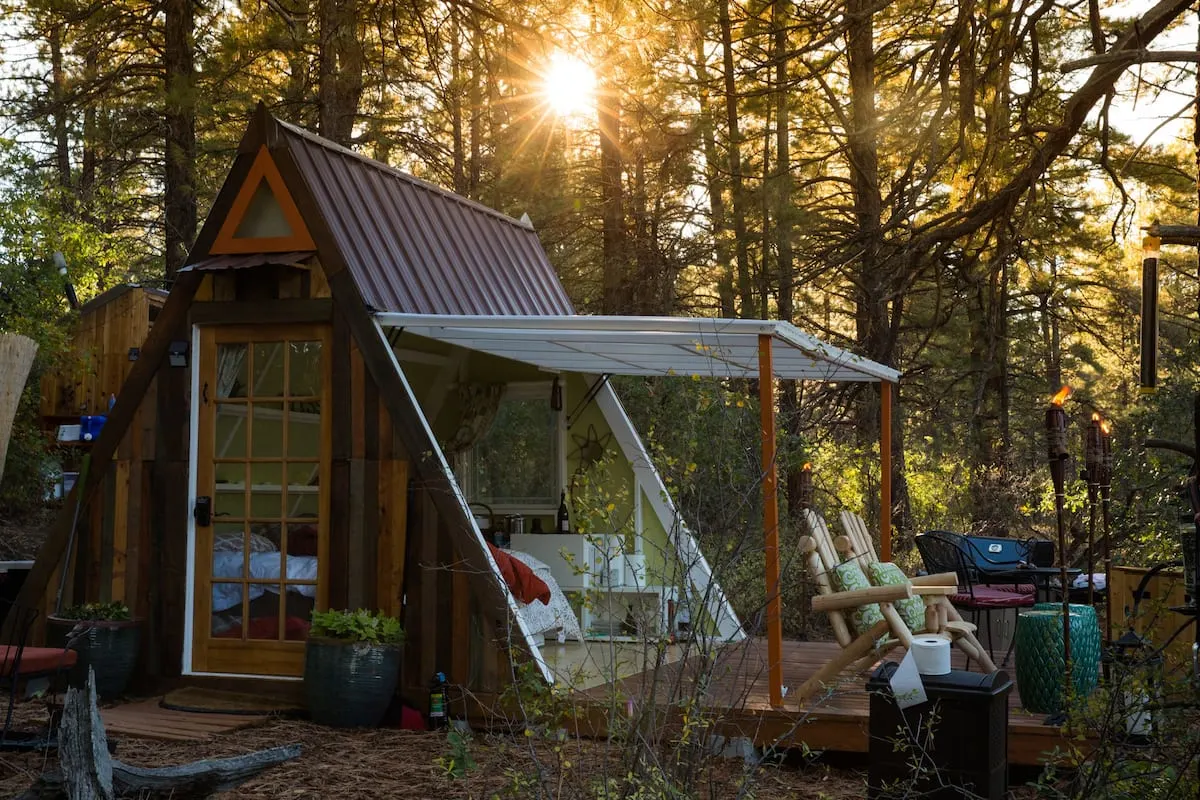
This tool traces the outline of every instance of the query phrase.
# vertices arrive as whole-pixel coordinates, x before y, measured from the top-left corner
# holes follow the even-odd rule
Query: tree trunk
[[[753,292],[746,222],[746,203],[741,156],[741,138],[738,119],[738,101],[732,40],[732,26],[729,0],[719,0],[718,6],[723,68],[724,94],[728,143],[728,158],[736,265],[737,294],[739,299],[741,316],[751,316],[754,312]]]
[[[697,86],[698,118],[705,159],[705,177],[710,210],[711,228],[717,272],[716,279],[721,317],[732,318],[736,316],[733,264],[729,246],[729,234],[725,198],[725,182],[721,173],[719,152],[716,144],[714,116],[711,109],[709,89],[710,79],[704,53],[705,38],[702,26],[698,31],[695,42],[695,74]]]
[[[322,136],[346,147],[351,146],[354,127],[364,86],[364,57],[362,45],[357,34],[358,0],[318,0],[319,40],[318,73],[318,129]]]
[[[627,237],[624,220],[622,173],[620,88],[610,78],[601,82],[596,98],[600,145],[600,205],[602,233],[602,314],[618,314],[626,312],[628,296],[625,290],[627,250]]]
[[[188,250],[195,238],[197,225],[197,211],[195,177],[196,152],[193,36],[194,32],[194,5],[192,0],[164,0],[164,17],[165,35],[164,58],[166,90],[165,111],[166,132],[165,151],[165,278],[171,282],[185,262]]]
[[[448,101],[451,119],[452,153],[452,167],[454,191],[461,195],[467,195],[466,158],[466,148],[464,139],[463,112],[463,95],[462,34],[459,18],[460,10],[453,4],[450,8],[451,22],[450,42],[451,52],[451,77],[448,89]]]
[[[55,147],[55,163],[59,187],[65,190],[71,189],[72,181],[68,132],[68,107],[66,93],[66,83],[62,52],[62,36],[63,26],[57,23],[51,26],[48,36],[51,56],[51,81],[52,101],[51,108]],[[64,200],[70,194],[63,192]]]

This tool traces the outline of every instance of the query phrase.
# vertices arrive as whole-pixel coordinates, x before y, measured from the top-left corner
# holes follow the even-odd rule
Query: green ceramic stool
[[[1016,673],[1019,693],[1023,708],[1036,713],[1054,714],[1063,710],[1063,687],[1066,670],[1063,654],[1063,628],[1061,606],[1054,604],[1056,608],[1020,612],[1016,632]],[[1074,611],[1070,615],[1073,666],[1072,675],[1073,689],[1077,696],[1086,696],[1095,686],[1099,663],[1098,644],[1094,646],[1095,658],[1089,664],[1083,661],[1094,651],[1088,641],[1088,636],[1098,636],[1094,613],[1090,619]]]
[[[1085,604],[1070,604],[1070,614],[1083,616],[1083,631],[1077,633],[1076,626],[1072,625],[1071,645],[1074,690],[1078,697],[1088,697],[1098,684],[1102,651],[1102,639],[1095,608]],[[1061,603],[1046,602],[1035,604],[1032,610],[1040,610],[1061,611]]]

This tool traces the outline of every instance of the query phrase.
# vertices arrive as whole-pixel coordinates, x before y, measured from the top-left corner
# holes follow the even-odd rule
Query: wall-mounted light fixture
[[[551,392],[550,404],[553,411],[563,411],[563,396],[562,387],[559,378],[556,376],[553,380]]]
[[[168,356],[168,362],[171,367],[188,367],[188,359],[189,345],[187,341],[181,340],[176,340],[169,343]]]
[[[74,310],[79,309],[79,304],[74,287],[70,280],[67,264],[63,253],[59,251],[55,251],[52,257],[55,265],[64,283],[64,292],[70,308]]]

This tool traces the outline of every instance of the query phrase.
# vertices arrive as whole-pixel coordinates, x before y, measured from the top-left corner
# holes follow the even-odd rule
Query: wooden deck
[[[725,648],[718,658],[700,702],[718,713],[717,731],[727,736],[745,736],[757,744],[859,753],[868,752],[869,697],[864,687],[869,673],[857,675],[843,674],[840,684],[825,697],[817,698],[801,710],[794,701],[785,700],[784,709],[772,708],[768,700],[766,640],[753,639]],[[1017,765],[1041,765],[1047,753],[1066,743],[1058,728],[1042,724],[1046,716],[1022,712],[1012,663],[1006,671],[1015,684],[1009,698],[1009,762]],[[658,687],[655,695],[662,699],[673,685],[686,697],[694,679],[691,660],[660,668],[657,678],[649,670],[586,692],[598,700],[616,688],[622,697],[633,698],[635,702],[647,702],[653,687]],[[838,646],[831,642],[784,641],[783,656],[783,686],[798,687],[837,652]],[[886,655],[887,660],[900,661],[905,651],[899,647]],[[964,667],[962,654],[956,649],[954,653],[954,668]]]
[[[100,709],[106,732],[110,735],[181,741],[205,741],[216,735],[227,733],[246,727],[263,724],[269,717],[265,715],[254,715],[186,712],[163,708],[160,704],[161,697]]]

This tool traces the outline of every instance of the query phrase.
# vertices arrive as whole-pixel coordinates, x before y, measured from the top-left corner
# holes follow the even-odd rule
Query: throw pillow
[[[845,591],[858,590],[870,588],[870,584],[858,563],[851,561],[837,565],[831,572],[833,588],[837,591]],[[853,609],[848,609],[843,613],[849,613],[852,626],[859,635],[866,633],[880,621],[884,619],[882,612],[878,604],[872,603]]]
[[[911,631],[916,632],[924,631],[925,625],[925,604],[923,599],[918,596],[898,600],[893,603],[899,614]],[[908,578],[899,567],[889,562],[874,562],[868,565],[868,575],[872,584],[876,586],[902,585],[908,582]]]

